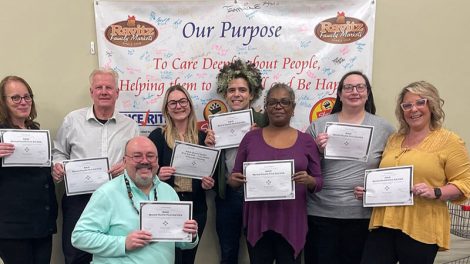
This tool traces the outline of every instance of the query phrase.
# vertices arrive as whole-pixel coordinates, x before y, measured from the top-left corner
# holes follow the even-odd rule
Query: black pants
[[[248,243],[248,249],[250,257],[251,264],[273,264],[274,260],[279,264],[301,264],[301,254],[298,255],[296,259],[294,256],[294,250],[287,240],[279,234],[273,231],[266,231],[260,239],[259,239],[254,247]]]
[[[433,264],[435,258],[439,247],[435,244],[426,244],[413,239],[400,230],[380,227],[380,228],[372,230],[367,240],[365,247],[361,264],[373,264],[377,263],[386,264],[396,264],[398,260],[400,264]]]
[[[86,252],[80,250],[74,247],[71,243],[71,235],[74,228],[83,211],[91,196],[89,194],[73,196],[69,196],[69,197],[64,194],[62,201],[63,219],[62,246],[63,252],[65,259],[65,264],[89,264],[92,259],[92,255]]]
[[[233,190],[230,186],[226,186],[225,199],[221,199],[218,195],[215,199],[216,211],[216,229],[219,240],[221,255],[220,264],[238,264],[239,246],[242,227],[243,203],[243,193]]]
[[[204,200],[193,199],[193,193],[177,193],[181,201],[193,201],[193,218],[198,224],[198,234],[200,240],[201,238],[206,224],[207,218],[207,207],[205,198],[204,196]],[[175,264],[193,264],[195,260],[196,255],[198,246],[197,246],[192,249],[188,249],[182,250],[176,247],[175,254]]]
[[[52,237],[51,235],[44,238],[26,239],[0,239],[0,256],[5,264],[49,264],[51,259],[52,243]]]
[[[368,227],[369,219],[345,219],[331,218],[312,216],[308,216],[308,222],[309,230],[307,236],[307,240],[305,248],[305,264],[358,264],[360,263],[365,242],[369,233]]]

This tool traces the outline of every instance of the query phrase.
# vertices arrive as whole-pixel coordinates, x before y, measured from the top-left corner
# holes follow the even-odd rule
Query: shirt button
[[[49,211],[50,209],[50,207],[49,206],[45,206],[45,210]]]
[[[45,189],[49,189],[49,184],[45,184],[44,187]]]

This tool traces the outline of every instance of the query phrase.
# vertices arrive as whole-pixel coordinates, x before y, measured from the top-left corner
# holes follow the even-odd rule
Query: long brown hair
[[[178,139],[177,132],[174,122],[169,114],[167,105],[168,101],[169,94],[175,91],[179,91],[184,93],[189,102],[190,112],[188,118],[188,122],[187,127],[185,132],[184,130],[184,141],[188,143],[198,144],[198,139],[197,120],[194,109],[193,103],[189,94],[185,88],[179,85],[172,86],[166,91],[162,106],[162,112],[166,122],[166,124],[163,129],[165,133],[165,138],[166,142],[169,147],[174,148],[174,144],[176,139]]]
[[[32,99],[31,106],[31,110],[29,115],[25,122],[25,126],[28,128],[39,128],[39,123],[34,121],[37,116],[37,111],[36,111],[34,99],[32,90],[30,86],[23,78],[16,76],[6,76],[0,83],[0,96],[1,94],[0,103],[0,123],[1,123],[9,127],[16,128],[20,128],[12,123],[11,114],[6,102],[7,98],[5,94],[6,85],[11,82],[19,82],[25,85]]]

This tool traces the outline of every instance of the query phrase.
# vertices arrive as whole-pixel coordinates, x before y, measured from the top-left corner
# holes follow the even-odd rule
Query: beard
[[[155,175],[152,171],[152,176],[150,177],[146,175],[144,177],[143,175],[139,173],[139,169],[145,168],[146,169],[152,170],[152,166],[149,164],[138,164],[136,167],[136,172],[134,180],[136,186],[141,187],[148,187],[153,184],[153,180],[154,180],[156,173]]]

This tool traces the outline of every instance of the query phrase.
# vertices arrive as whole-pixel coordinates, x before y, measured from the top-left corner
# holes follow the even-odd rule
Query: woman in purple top
[[[277,263],[301,263],[300,254],[305,244],[307,229],[307,210],[306,199],[307,191],[314,192],[321,190],[323,180],[321,176],[319,152],[315,143],[310,136],[290,127],[290,120],[294,113],[295,105],[295,95],[293,91],[288,85],[279,83],[274,85],[268,92],[266,97],[265,108],[269,121],[269,125],[261,129],[253,130],[247,133],[240,144],[233,171],[229,179],[229,184],[235,188],[241,187],[246,180],[243,174],[243,162],[250,161],[283,160],[294,159],[295,167],[295,173],[292,178],[295,183],[295,200],[252,201],[244,203],[244,227],[246,231],[250,258],[252,264],[267,263],[272,264],[275,259]]]

